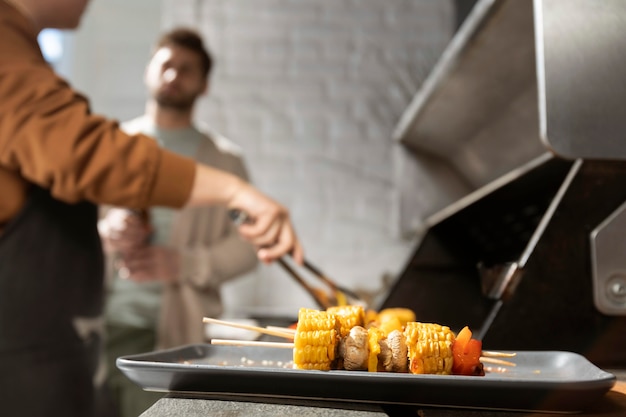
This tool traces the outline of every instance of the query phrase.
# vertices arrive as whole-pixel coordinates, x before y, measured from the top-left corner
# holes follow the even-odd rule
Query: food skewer
[[[248,342],[220,339],[212,341],[212,344],[288,348],[293,350],[294,368],[299,369],[315,369],[322,370],[339,369],[376,372],[410,372],[416,374],[484,375],[484,362],[504,366],[516,366],[513,362],[487,356],[512,357],[516,354],[489,351],[483,356],[480,342],[472,338],[472,332],[466,327],[456,334],[447,327],[434,323],[422,323],[414,321],[414,313],[407,315],[405,309],[392,309],[396,320],[385,322],[381,311],[375,324],[367,318],[362,306],[330,307],[327,311],[300,308],[297,329],[275,327],[269,328],[237,324],[233,326],[288,339],[294,342]],[[228,325],[232,323],[205,317],[204,322]]]
[[[481,359],[490,358],[496,358],[500,357],[511,358],[516,356],[515,352],[486,351],[485,351],[482,351]],[[267,326],[265,329],[282,333],[286,336],[290,334],[292,336],[284,338],[293,338],[297,330],[290,328],[286,327],[272,326]],[[504,361],[485,361],[493,363],[505,364],[511,366],[515,366],[514,362]]]
[[[292,349],[296,346],[291,342],[276,342],[254,341],[243,340],[225,339],[211,339],[211,344],[217,345],[232,346],[257,347],[279,348]],[[505,366],[517,366],[514,362],[488,357],[481,356],[481,362],[495,364]]]

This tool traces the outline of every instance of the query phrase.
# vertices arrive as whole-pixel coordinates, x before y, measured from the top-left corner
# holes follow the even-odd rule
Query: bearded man
[[[154,208],[143,214],[122,209],[108,209],[99,224],[109,267],[107,301],[105,311],[107,336],[106,351],[108,367],[108,389],[122,417],[139,415],[154,403],[160,395],[143,391],[123,375],[115,366],[116,357],[187,344],[205,342],[201,317],[218,317],[222,311],[220,285],[251,270],[257,265],[256,248],[241,238],[223,206],[176,210],[168,208]],[[157,43],[145,72],[145,81],[149,94],[145,114],[121,125],[130,134],[143,133],[155,138],[161,147],[248,180],[240,149],[224,137],[196,126],[193,121],[194,106],[198,98],[207,92],[212,64],[212,59],[197,32],[186,28],[177,28],[164,34]]]

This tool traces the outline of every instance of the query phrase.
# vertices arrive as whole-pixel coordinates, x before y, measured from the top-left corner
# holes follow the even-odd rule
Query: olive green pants
[[[117,408],[119,417],[137,417],[162,397],[164,393],[147,392],[124,375],[115,365],[116,359],[121,356],[150,352],[154,350],[156,335],[153,330],[136,328],[106,325],[106,336],[105,351],[108,375],[106,384],[112,400]]]

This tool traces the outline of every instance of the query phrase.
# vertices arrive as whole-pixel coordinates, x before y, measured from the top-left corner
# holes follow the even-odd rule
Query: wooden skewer
[[[485,362],[504,365],[515,366],[514,362],[505,361],[491,360],[488,358],[496,358],[500,357],[503,358],[511,358],[516,356],[515,352],[484,351],[482,353],[481,360],[482,358],[484,363]],[[292,339],[294,334],[295,336],[296,331],[295,329],[282,327],[272,326],[267,326],[268,331],[269,330],[281,332],[287,334],[292,333]]]
[[[236,340],[224,339],[212,339],[211,344],[219,345],[238,346],[270,347],[271,348],[282,348],[291,349],[294,347],[294,343],[286,342],[275,342],[253,341]],[[480,357],[481,362],[485,363],[489,363],[501,365],[506,366],[516,366],[515,363],[494,358],[484,357]]]
[[[254,326],[204,317],[202,322],[222,325],[244,329],[288,339],[293,339],[296,332],[294,329],[272,326],[264,327]],[[250,346],[280,348],[293,348],[295,344],[288,342],[274,342],[252,341],[247,341],[224,339],[212,339],[211,344],[221,345]],[[507,361],[500,359],[496,357],[514,357],[516,353],[510,353],[490,351],[483,351],[480,360],[481,362],[495,364],[505,366],[517,366],[514,362]]]
[[[285,342],[275,342],[253,341],[238,340],[224,339],[211,339],[211,344],[217,345],[238,346],[251,346],[258,347],[281,348],[291,349],[295,346],[293,343]]]
[[[513,362],[507,361],[490,357],[481,356],[480,359],[481,362],[486,363],[496,364],[506,366],[510,366],[514,367],[517,365]]]
[[[509,353],[493,351],[483,351],[482,354],[486,357],[515,357],[516,355],[516,353]]]
[[[272,326],[267,326],[266,328],[269,330],[277,331],[287,333],[291,333],[289,334],[295,335],[296,331],[296,329],[282,327]]]
[[[207,323],[216,324],[248,330],[255,331],[261,333],[289,339],[293,339],[293,333],[283,331],[273,330],[267,328],[225,321],[206,317],[203,318],[203,323]]]

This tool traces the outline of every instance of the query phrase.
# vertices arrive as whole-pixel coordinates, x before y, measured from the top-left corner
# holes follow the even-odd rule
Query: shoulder
[[[126,133],[131,134],[143,133],[147,129],[148,125],[149,127],[147,118],[144,116],[139,116],[139,117],[126,121],[122,122],[120,125],[121,129],[125,131]]]
[[[249,179],[242,147],[214,130],[204,125],[196,125],[196,129],[201,133],[204,140],[199,152],[199,158],[208,164],[235,174],[249,181]]]
[[[207,142],[209,142],[221,153],[233,156],[233,157],[242,158],[243,156],[243,151],[242,147],[231,140],[227,138],[223,135],[204,124],[196,124],[196,129],[200,132]]]

